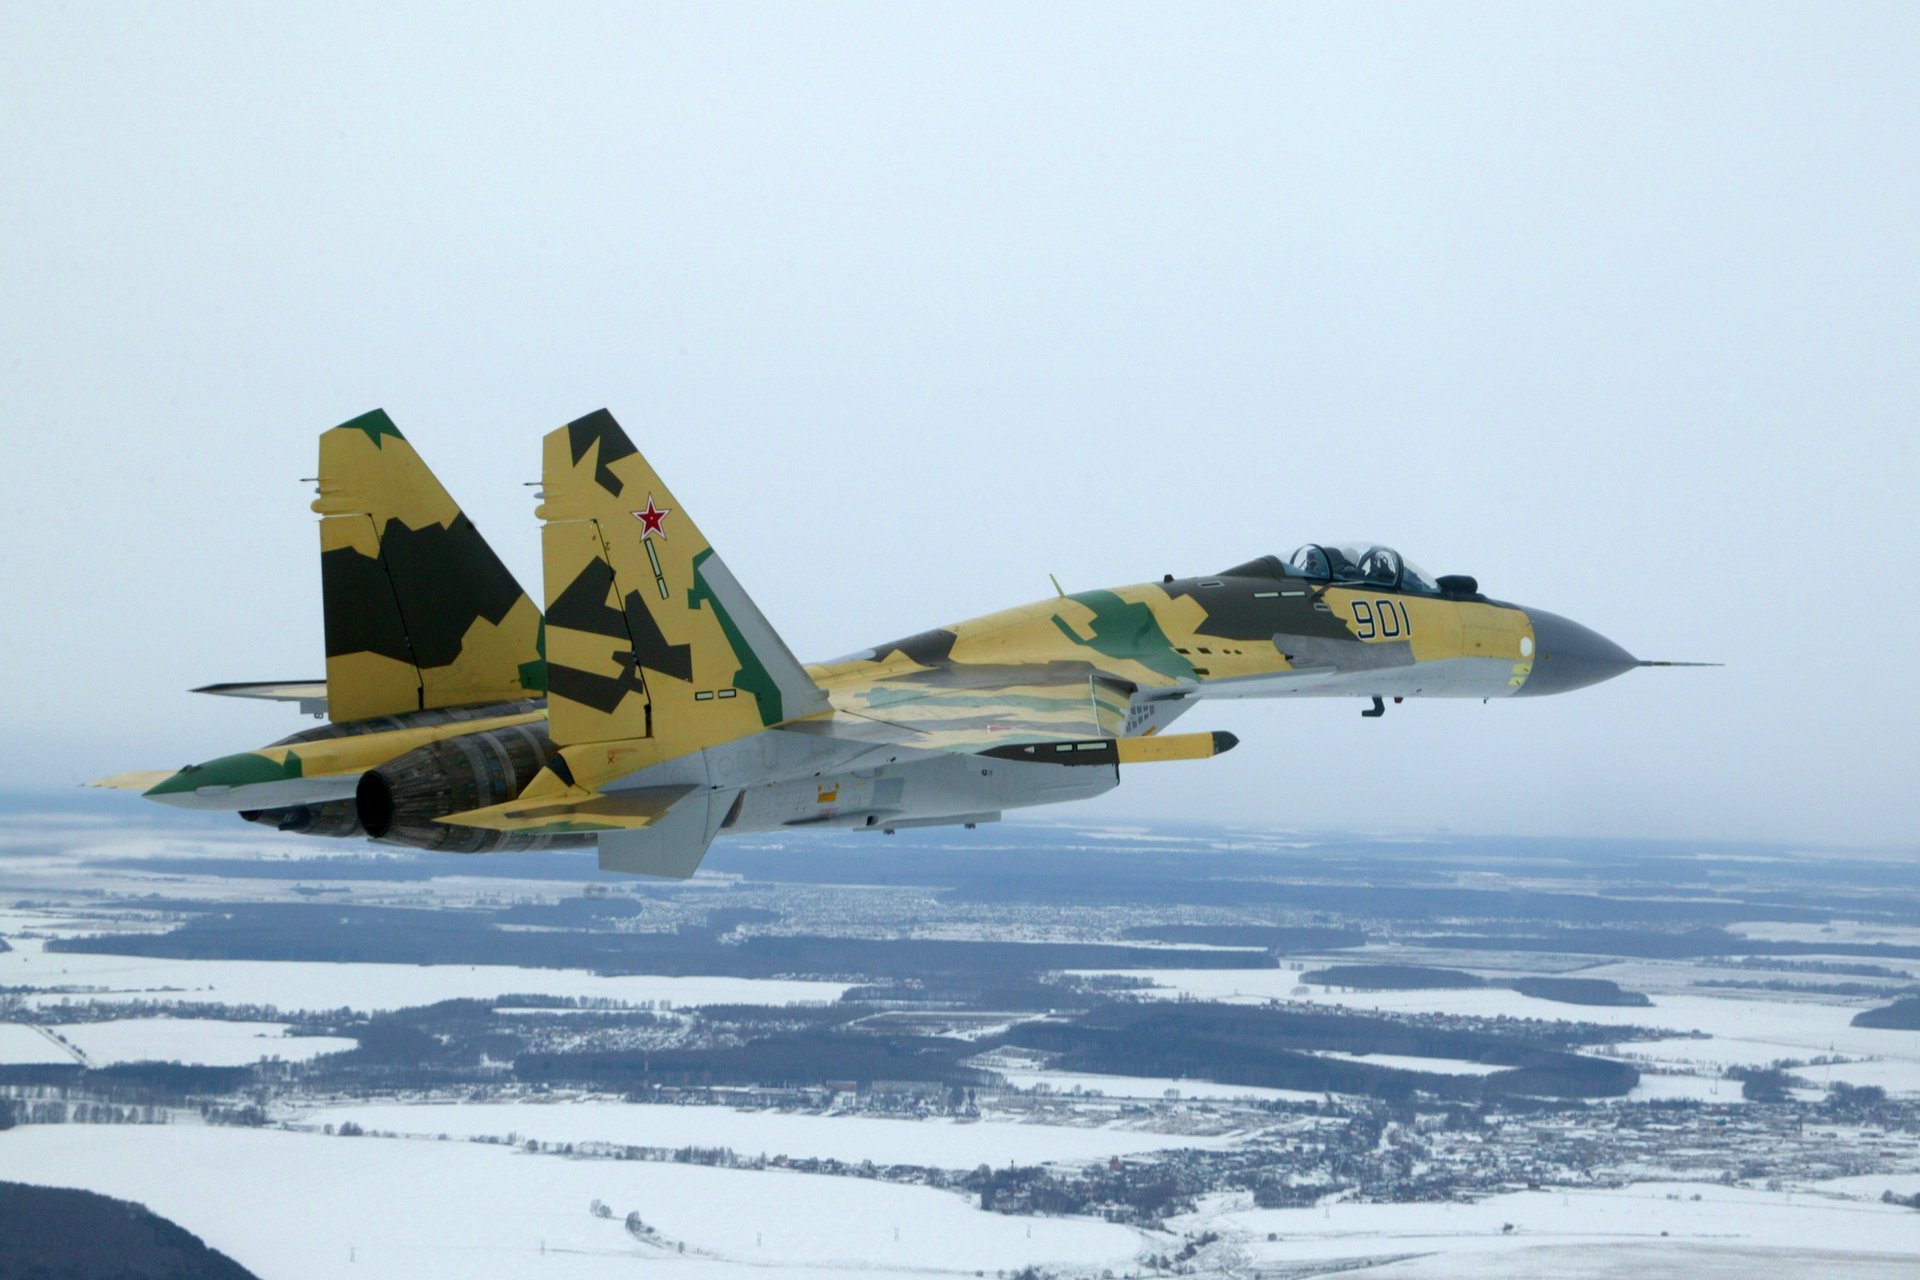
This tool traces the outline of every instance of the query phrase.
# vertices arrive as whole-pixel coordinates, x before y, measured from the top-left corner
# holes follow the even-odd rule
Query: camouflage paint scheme
[[[690,876],[716,834],[821,825],[876,829],[995,820],[1004,809],[1085,797],[1118,785],[1120,765],[1205,758],[1235,745],[1229,734],[1161,734],[1199,698],[1318,696],[1403,697],[1491,698],[1575,689],[1644,663],[1566,619],[1483,598],[1471,579],[1357,581],[1352,574],[1306,572],[1269,555],[1218,574],[1067,594],[926,632],[828,663],[801,665],[730,572],[679,499],[604,409],[547,434],[543,442],[542,545],[545,621],[382,412],[367,414],[321,436],[323,587],[326,596],[329,728],[183,770],[146,791],[154,799],[228,809],[317,804],[345,815],[334,834],[369,834],[469,851],[596,838],[606,870]],[[510,726],[542,726],[546,733],[486,777],[444,777],[456,743],[492,741]],[[218,686],[216,691],[289,698],[284,686]],[[475,808],[448,807],[454,795],[491,800]]]
[[[376,410],[322,434],[315,512],[320,515],[329,715],[337,722],[522,698],[544,692],[540,615],[534,604],[384,412]]]
[[[362,773],[428,742],[506,725],[544,722],[545,670],[541,613],[384,411],[376,410],[321,433],[317,482],[327,679],[320,681],[210,686],[206,692],[320,704],[334,725],[291,736],[269,746],[188,766],[171,774],[128,774],[102,782],[131,787],[144,783],[147,796],[181,807],[240,811],[350,799]]]

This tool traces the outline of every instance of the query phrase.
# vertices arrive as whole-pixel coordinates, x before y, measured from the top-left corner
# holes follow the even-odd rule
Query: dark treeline
[[[1279,953],[1318,952],[1364,946],[1370,938],[1363,930],[1351,927],[1317,926],[1163,924],[1131,927],[1125,930],[1122,936],[1135,940],[1228,946],[1262,947]]]
[[[829,1081],[854,1081],[865,1087],[877,1081],[934,1082],[949,1085],[977,1086],[991,1083],[990,1074],[961,1066],[959,1060],[980,1051],[982,1045],[943,1038],[891,1034],[877,1035],[830,1029],[806,1029],[782,1036],[754,1039],[742,1045],[700,1049],[522,1055],[513,1065],[514,1078],[530,1083],[581,1086],[628,1093],[651,1086],[758,1085],[773,1087],[819,1085]]]
[[[1885,997],[1920,994],[1920,988],[1890,988],[1884,984],[1865,982],[1817,982],[1793,978],[1777,978],[1764,980],[1696,980],[1689,985],[1700,989],[1764,991],[1847,997]]]
[[[819,977],[970,979],[1013,985],[1046,971],[1082,968],[1272,968],[1274,959],[1266,952],[1176,949],[1101,943],[1049,943],[763,935],[721,940],[743,918],[740,912],[726,912],[722,928],[702,927],[650,934],[579,929],[551,932],[501,929],[496,913],[360,907],[338,904],[222,904],[163,934],[110,934],[48,941],[48,950],[195,959],[466,964],[589,969],[599,973],[763,977],[797,974]]]
[[[334,1034],[355,1039],[356,1048],[316,1059],[305,1069],[307,1077],[337,1087],[382,1087],[399,1088],[452,1083],[481,1076],[497,1077],[498,1069],[487,1065],[509,1061],[523,1050],[528,1035],[550,1025],[578,1027],[577,1014],[562,1013],[557,1002],[541,1001],[539,1005],[554,1010],[546,1014],[502,1016],[495,1011],[498,1006],[530,1008],[516,1000],[492,1001],[453,999],[341,1023],[328,1028]],[[595,1015],[593,1026],[653,1027],[661,1021],[655,1014],[638,1010],[615,1010]]]
[[[1649,1007],[1652,1002],[1645,994],[1622,989],[1611,980],[1558,977],[1524,977],[1504,983],[1525,996],[1577,1005],[1625,1007]]]
[[[252,1274],[184,1229],[140,1205],[83,1191],[0,1182],[0,1274],[12,1280],[63,1280],[74,1276],[105,1280],[255,1280]]]
[[[520,907],[500,912],[369,907],[324,903],[172,904],[195,915],[168,933],[98,935],[47,941],[47,950],[197,959],[522,965],[549,968],[585,968],[599,973],[763,977],[799,974],[872,980],[911,979],[1018,986],[1048,971],[1067,969],[1221,968],[1273,967],[1273,952],[1354,944],[1358,930],[1221,926],[1209,944],[1231,939],[1267,950],[1219,950],[1106,943],[1022,943],[966,940],[876,939],[767,934],[727,937],[736,926],[760,922],[762,912],[717,912],[709,924],[666,932],[630,932],[595,927],[641,910],[641,904],[622,899],[582,898],[552,908]],[[1747,938],[1711,926],[1671,930],[1551,926],[1528,932],[1451,932],[1403,936],[1402,942],[1457,949],[1679,958],[1837,954],[1890,959],[1920,959],[1920,948],[1877,943],[1806,942]],[[553,922],[576,921],[575,928],[504,929],[502,923],[534,923],[546,911]],[[1156,933],[1178,928],[1145,926],[1137,932]]]
[[[1459,970],[1407,965],[1332,966],[1302,973],[1302,982],[1367,991],[1404,990],[1442,990],[1505,987],[1531,997],[1563,1003],[1592,1006],[1648,1007],[1652,1002],[1642,993],[1625,991],[1612,981],[1548,976],[1507,979],[1487,979]]]
[[[525,1083],[639,1093],[658,1086],[817,1086],[834,1081],[908,1081],[973,1087],[993,1082],[991,1074],[963,1065],[963,1060],[1002,1045],[1059,1053],[1063,1069],[1122,1075],[1168,1076],[1399,1099],[1417,1092],[1468,1103],[1507,1093],[1562,1097],[1614,1096],[1637,1081],[1633,1070],[1566,1050],[1587,1034],[1619,1035],[1619,1029],[1525,1022],[1499,1034],[1327,1011],[1302,1011],[1197,1002],[1103,1003],[1085,1012],[1021,1024],[998,1036],[971,1042],[871,1020],[874,1008],[856,1004],[805,1007],[715,1006],[696,1014],[711,1042],[705,1046],[532,1052],[525,1037],[535,1030],[532,1019],[493,1016],[487,1001],[449,1001],[338,1026],[359,1047],[317,1059],[299,1070],[315,1087],[427,1087],[507,1074]],[[1485,1077],[1411,1071],[1321,1056],[1316,1051],[1459,1059],[1506,1068]],[[595,1019],[595,1024],[651,1025],[650,1014],[624,1011]]]
[[[1904,980],[1911,977],[1906,969],[1856,962],[1837,962],[1817,960],[1792,961],[1758,957],[1744,957],[1732,960],[1716,962],[1715,967],[1738,969],[1752,969],[1777,970],[1792,973],[1870,977]]]
[[[525,1035],[538,1029],[538,1017],[498,1018],[488,1001],[453,1000],[381,1015],[336,1029],[358,1041],[356,1050],[317,1059],[306,1068],[309,1081],[322,1086],[422,1087],[471,1079],[483,1061],[512,1063],[511,1079],[633,1093],[655,1086],[724,1085],[817,1085],[830,1080],[909,1080],[982,1085],[990,1077],[958,1066],[958,1060],[979,1051],[981,1046],[961,1040],[858,1030],[852,1025],[875,1010],[847,1002],[824,1006],[710,1006],[697,1011],[702,1028],[722,1043],[710,1048],[579,1051],[559,1053],[527,1052]],[[596,1016],[593,1025],[654,1026],[660,1020],[646,1012],[624,1011]]]
[[[1464,971],[1423,966],[1382,964],[1368,965],[1331,966],[1302,973],[1301,982],[1363,990],[1412,990],[1481,988],[1489,984],[1486,980]]]
[[[755,882],[897,884],[948,892],[958,900],[1156,907],[1169,903],[1336,913],[1356,921],[1557,920],[1590,925],[1730,924],[1742,920],[1819,921],[1838,914],[1867,919],[1920,921],[1920,870],[1891,861],[1847,860],[1770,865],[1765,887],[1750,887],[1723,868],[1699,861],[1700,846],[1677,842],[1533,840],[1467,837],[1387,845],[1344,837],[1280,850],[1217,830],[1191,828],[1191,846],[1099,838],[1069,829],[1012,825],[970,833],[906,831],[885,843],[867,835],[817,832],[802,840],[748,838],[718,842],[708,865]],[[443,876],[595,882],[602,879],[590,850],[478,857],[390,851],[379,860],[348,856],[290,860],[199,858],[139,861],[143,870],[301,881],[307,885],[374,880],[425,882]],[[1459,870],[1552,868],[1558,874],[1570,862],[1604,871],[1619,888],[1610,894],[1462,888],[1451,881]]]
[[[1420,1090],[1442,1098],[1471,1099],[1509,1092],[1564,1097],[1619,1096],[1639,1081],[1632,1068],[1571,1053],[1545,1042],[1350,1015],[1192,1002],[1109,1005],[1077,1019],[1022,1024],[1009,1031],[1005,1042],[1061,1054],[1058,1066],[1067,1070],[1142,1076],[1194,1077],[1227,1083],[1395,1098]],[[1359,1054],[1377,1053],[1464,1060],[1514,1068],[1488,1077],[1413,1072],[1318,1056],[1315,1050]]]
[[[989,903],[1027,901],[1109,906],[1178,902],[1189,905],[1281,908],[1342,916],[1352,920],[1410,923],[1462,920],[1507,921],[1564,921],[1577,925],[1709,925],[1761,920],[1822,923],[1832,918],[1833,910],[1799,903],[1751,903],[1743,897],[1635,897],[1392,883],[1403,878],[1396,869],[1374,877],[1364,868],[1343,869],[1340,884],[1250,877],[1244,860],[1230,870],[1201,881],[1197,869],[1172,867],[1160,874],[1132,868],[1129,875],[1087,879],[1092,873],[1056,873],[1045,865],[1023,867],[1018,875],[965,881],[954,887],[953,899]],[[1870,907],[1867,913],[1878,919],[1887,913]]]
[[[1909,997],[1879,1008],[1862,1011],[1851,1020],[1853,1026],[1868,1028],[1907,1030],[1920,1030],[1920,997]]]
[[[133,1105],[176,1105],[199,1098],[226,1095],[244,1087],[255,1079],[255,1068],[185,1065],[175,1062],[132,1062],[88,1069],[77,1064],[17,1064],[0,1066],[0,1085],[48,1087],[76,1092],[96,1100]]]
[[[1076,982],[1042,981],[1037,978],[1009,979],[988,974],[977,978],[963,972],[854,986],[843,995],[843,1000],[864,1004],[909,1003],[917,1007],[929,1006],[1000,1012],[1039,1012],[1085,1010],[1107,998],[1093,993],[1097,980],[1085,979]]]
[[[1874,943],[1811,942],[1761,939],[1730,934],[1719,928],[1704,927],[1670,932],[1628,929],[1586,929],[1549,927],[1534,933],[1452,933],[1411,935],[1400,938],[1401,943],[1456,949],[1676,959],[1741,956],[1840,955],[1920,960],[1920,948]]]

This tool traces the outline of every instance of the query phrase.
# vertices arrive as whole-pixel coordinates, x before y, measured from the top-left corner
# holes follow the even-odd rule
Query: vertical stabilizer
[[[543,446],[543,559],[547,601],[550,733],[561,746],[621,742],[621,772],[686,754],[827,709],[827,700],[713,550],[689,513],[604,409],[548,434]]]
[[[540,612],[383,410],[376,410],[320,435],[319,496],[312,509],[321,515],[322,571],[326,646],[328,715],[336,722],[536,696],[545,688]]]

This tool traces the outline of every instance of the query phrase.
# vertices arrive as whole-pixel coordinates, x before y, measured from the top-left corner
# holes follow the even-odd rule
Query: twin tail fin
[[[317,497],[312,509],[321,516],[327,714],[335,723],[423,710],[538,697],[546,686],[541,613],[384,411],[374,410],[321,434]]]

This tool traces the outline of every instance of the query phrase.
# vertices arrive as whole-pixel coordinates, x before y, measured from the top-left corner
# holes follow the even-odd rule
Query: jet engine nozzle
[[[546,732],[524,725],[455,736],[430,743],[399,756],[360,776],[355,793],[355,813],[369,838],[442,852],[475,853],[581,846],[592,842],[592,836],[537,836],[440,823],[438,818],[515,799],[556,751]]]

